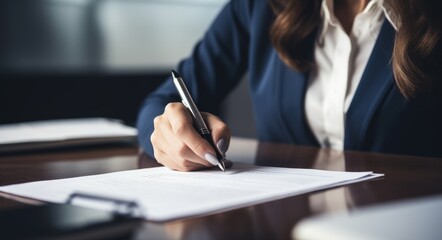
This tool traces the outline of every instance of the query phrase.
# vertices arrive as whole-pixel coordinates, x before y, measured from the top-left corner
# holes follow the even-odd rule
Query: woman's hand
[[[190,171],[208,167],[212,167],[217,165],[218,161],[214,150],[208,142],[194,129],[191,115],[182,103],[175,102],[167,105],[163,114],[158,116],[154,120],[154,130],[151,136],[151,140],[154,152],[154,156],[157,161],[170,169],[182,171]],[[225,153],[229,145],[231,134],[229,129],[226,124],[217,117],[211,114],[202,112],[201,114],[211,132],[214,141],[222,153]]]

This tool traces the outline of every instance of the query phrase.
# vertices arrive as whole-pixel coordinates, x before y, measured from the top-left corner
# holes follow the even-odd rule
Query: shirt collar
[[[323,0],[321,8],[322,24],[322,28],[320,32],[319,39],[323,39],[328,27],[332,26],[335,27],[341,24],[339,22],[334,13],[334,0]],[[389,10],[385,8],[384,0],[370,0],[368,4],[360,14],[366,14],[371,11],[377,11],[382,10],[385,17],[397,31],[397,25],[394,17]]]

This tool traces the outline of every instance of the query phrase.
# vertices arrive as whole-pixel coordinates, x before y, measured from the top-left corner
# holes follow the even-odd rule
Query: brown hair
[[[437,46],[440,40],[442,19],[442,1],[434,0],[385,0],[385,5],[399,25],[395,40],[395,44],[392,56],[393,71],[397,86],[404,97],[409,98],[415,95],[418,90],[429,90],[434,82],[434,75],[441,72],[441,53]],[[280,57],[285,64],[299,71],[307,71],[314,66],[311,54],[308,50],[312,45],[312,41],[308,41],[308,37],[315,33],[320,21],[320,11],[322,0],[268,0],[276,16],[270,31],[271,40]]]

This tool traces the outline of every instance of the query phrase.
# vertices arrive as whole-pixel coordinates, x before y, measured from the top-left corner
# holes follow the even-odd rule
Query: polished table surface
[[[386,174],[383,178],[362,182],[287,198],[207,216],[164,222],[144,222],[142,226],[134,235],[134,239],[290,239],[292,229],[301,219],[318,214],[348,211],[366,206],[419,197],[442,194],[442,159],[345,151],[341,151],[302,146],[259,142],[247,139],[233,138],[227,157],[234,162],[248,162],[258,165],[297,168],[312,168],[330,170],[361,171],[370,171]],[[155,161],[140,153],[136,146],[102,146],[41,152],[0,155],[0,185],[80,176],[159,166]],[[0,209],[25,207],[26,204],[12,199],[3,193],[0,197]]]

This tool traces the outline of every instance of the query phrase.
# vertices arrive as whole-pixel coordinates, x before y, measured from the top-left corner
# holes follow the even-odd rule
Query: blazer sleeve
[[[190,93],[201,111],[213,112],[219,105],[223,99],[236,85],[244,74],[247,66],[248,46],[249,38],[248,25],[248,21],[251,10],[252,1],[244,0],[233,0],[226,4],[208,30],[201,41],[195,46],[190,57],[180,62],[176,70],[182,75]],[[159,88],[147,96],[140,109],[137,120],[138,138],[139,144],[147,155],[153,156],[153,150],[150,138],[153,131],[153,119],[164,112],[164,108],[167,103],[181,100],[170,77]],[[179,36],[177,36],[177,44],[179,44]]]

